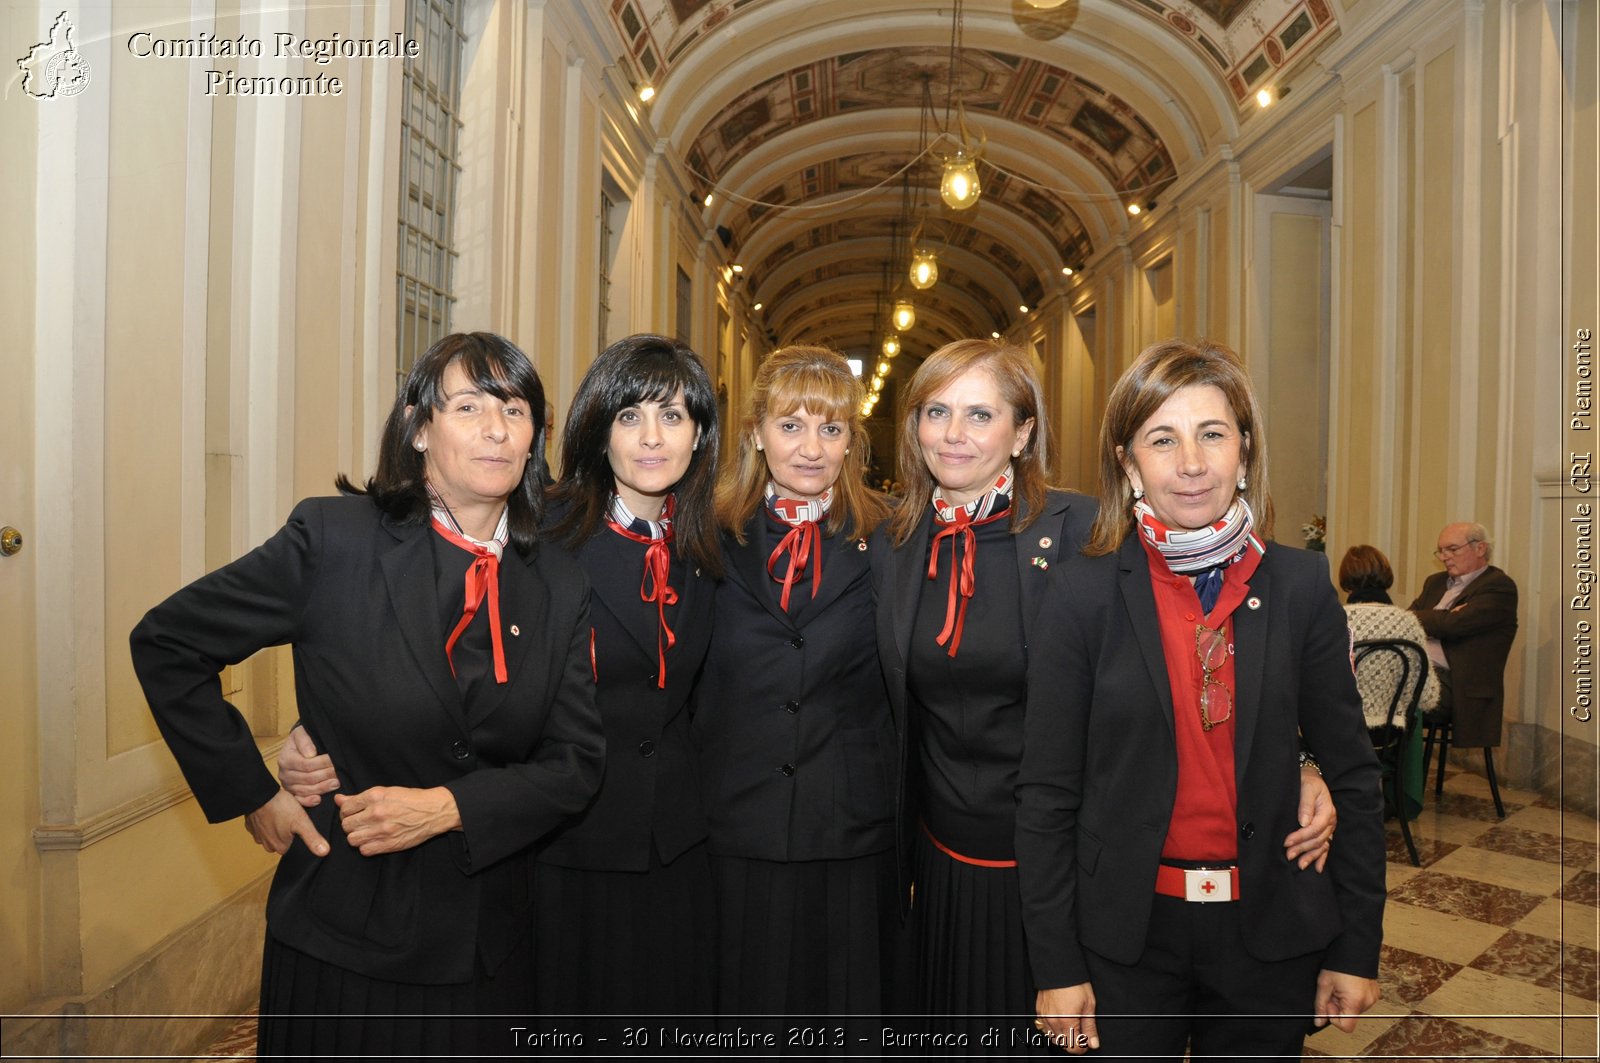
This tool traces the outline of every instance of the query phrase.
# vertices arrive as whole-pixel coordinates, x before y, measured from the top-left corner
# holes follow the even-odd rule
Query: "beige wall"
[[[297,497],[329,493],[337,471],[365,477],[394,389],[399,64],[342,60],[319,68],[265,59],[238,63],[239,74],[323,73],[344,78],[343,96],[280,99],[206,98],[198,81],[211,62],[132,57],[125,44],[133,31],[263,37],[283,28],[308,36],[382,37],[402,24],[402,2],[351,7],[220,5],[214,21],[197,22],[182,2],[74,12],[76,44],[90,62],[92,82],[78,98],[38,101],[13,90],[0,100],[0,234],[17,268],[0,293],[5,388],[0,388],[0,522],[22,528],[28,547],[0,567],[0,758],[0,954],[0,1012],[232,1011],[253,996],[262,881],[273,865],[237,824],[206,825],[155,731],[128,662],[126,635],[143,611],[177,587],[252,547],[276,529]],[[499,3],[481,9],[468,46],[459,277],[467,286],[456,325],[503,331],[528,348],[561,410],[597,348],[598,196],[602,159],[634,204],[618,261],[625,283],[611,315],[616,334],[670,325],[672,264],[683,260],[707,294],[718,290],[691,254],[682,176],[630,102],[592,12],[583,5]],[[200,1046],[207,1031],[199,1026],[118,1037],[132,1025],[7,1021],[7,1050],[168,1051]],[[223,676],[270,759],[294,712],[288,654],[268,651]],[[20,56],[46,34],[60,7],[44,4],[0,19],[0,53]],[[224,943],[227,971],[195,981]],[[711,347],[710,322],[697,321],[697,338]]]

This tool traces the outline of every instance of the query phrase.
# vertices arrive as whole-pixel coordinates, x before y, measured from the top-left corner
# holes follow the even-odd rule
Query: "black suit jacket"
[[[1084,948],[1124,965],[1136,962],[1144,949],[1157,869],[1176,793],[1177,763],[1172,699],[1147,557],[1137,537],[1130,536],[1114,555],[1079,559],[1056,574],[1035,629],[1030,666],[1025,751],[1018,789],[1017,853],[1029,952],[1038,987],[1053,988],[1089,981]],[[1249,584],[1249,598],[1233,613],[1236,653],[1235,752],[1240,890],[1245,947],[1260,960],[1277,960],[1325,949],[1323,968],[1369,977],[1376,976],[1385,892],[1385,844],[1378,767],[1366,730],[1351,665],[1349,632],[1322,554],[1270,544]],[[1297,754],[1301,732],[1317,757],[1338,812],[1339,832],[1324,876],[1285,860],[1281,840],[1296,829],[1300,784]]]
[[[1452,744],[1465,748],[1497,746],[1501,743],[1504,702],[1504,669],[1517,629],[1518,590],[1513,580],[1498,567],[1490,566],[1466,586],[1447,611],[1435,608],[1447,589],[1447,573],[1435,573],[1426,579],[1422,593],[1409,605],[1429,637],[1439,639],[1449,666],[1453,716]]]
[[[267,924],[273,937],[320,959],[373,977],[425,983],[465,982],[472,977],[477,950],[491,970],[527,930],[532,843],[587,802],[598,784],[604,749],[588,663],[588,589],[572,558],[546,546],[525,559],[509,549],[500,567],[500,606],[509,682],[483,682],[480,697],[467,703],[447,663],[430,526],[397,526],[364,497],[306,499],[296,507],[285,527],[259,548],[180,590],[148,613],[131,635],[134,665],[162,733],[211,822],[227,820],[257,809],[278,791],[243,718],[223,698],[217,672],[267,646],[293,644],[298,709],[307,732],[339,770],[341,793],[354,794],[373,786],[448,787],[456,799],[463,827],[398,853],[364,857],[344,839],[332,800],[309,811],[333,851],[319,860],[297,839],[280,861],[268,899]]]
[[[762,527],[768,518],[760,511],[747,527],[745,546],[724,535],[725,577],[716,594],[716,631],[696,695],[695,734],[701,749],[712,854],[779,861],[853,858],[883,851],[891,845],[894,734],[874,644],[874,608],[865,539],[845,534],[824,538],[821,587],[813,600],[809,581],[796,586],[789,613],[782,612],[770,587],[767,559],[777,540]]]
[[[592,586],[591,620],[597,704],[604,729],[608,756],[602,785],[593,803],[540,849],[541,862],[592,870],[647,871],[653,843],[666,864],[707,836],[698,761],[690,733],[689,698],[712,636],[714,585],[674,550],[670,583],[679,600],[667,613],[675,641],[666,651],[667,685],[659,687],[658,616],[656,604],[642,601],[643,547],[603,527],[575,552]]]
[[[883,528],[873,538],[872,568],[877,594],[876,639],[895,723],[897,776],[901,781],[896,797],[897,851],[901,876],[901,897],[908,904],[911,846],[919,815],[916,796],[905,782],[912,779],[906,664],[919,601],[928,586],[927,553],[932,524],[931,506],[906,543],[896,549]],[[1072,560],[1088,537],[1097,509],[1096,500],[1075,492],[1052,489],[1038,518],[1024,530],[1013,535],[1022,598],[1021,605],[1025,640],[1017,667],[1025,668],[1035,624],[1044,596],[1048,572]]]

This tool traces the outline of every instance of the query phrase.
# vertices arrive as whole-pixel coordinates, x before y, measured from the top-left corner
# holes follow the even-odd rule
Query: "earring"
[[[1021,452],[1021,448],[1013,451],[1011,456],[1014,458],[1019,457]]]
[[[1248,486],[1247,480],[1245,476],[1240,476],[1237,482],[1237,489],[1240,493],[1246,491]]]
[[[1142,487],[1134,486],[1132,489],[1132,495],[1134,500],[1137,501],[1141,500],[1144,496],[1144,491]]]
[[[757,441],[755,444],[755,449],[759,452],[763,451],[763,446],[761,442]]]
[[[850,451],[849,447],[844,450],[844,455],[848,456],[850,452]]]
[[[426,449],[426,444],[421,440],[413,442],[414,449],[418,452],[424,452]]]

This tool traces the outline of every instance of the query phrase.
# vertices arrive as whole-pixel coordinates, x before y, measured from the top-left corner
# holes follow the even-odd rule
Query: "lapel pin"
[[[1040,537],[1039,544],[1040,548],[1049,549],[1053,544],[1053,539],[1048,536]]]
[[[867,541],[863,539],[858,541],[858,551],[866,552],[868,548]]]
[[[520,636],[520,629],[518,625],[512,624],[509,629],[511,635],[514,637]]]
[[[1042,570],[1047,570],[1049,566],[1048,561],[1042,557],[1035,556],[1031,559],[1031,563]]]
[[[1246,602],[1247,607],[1252,610],[1258,610],[1261,606],[1261,598],[1252,596]]]
[[[698,579],[701,575],[701,570],[698,566],[695,570],[695,575]]]

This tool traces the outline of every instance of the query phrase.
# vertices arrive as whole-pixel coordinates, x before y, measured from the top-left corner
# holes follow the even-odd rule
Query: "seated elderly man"
[[[1446,571],[1429,576],[1420,595],[1410,604],[1428,638],[1427,650],[1442,684],[1439,706],[1429,719],[1453,721],[1453,746],[1488,749],[1501,743],[1504,696],[1503,670],[1517,629],[1517,586],[1505,572],[1489,563],[1493,550],[1484,525],[1464,522],[1447,525],[1440,534],[1435,555]]]

